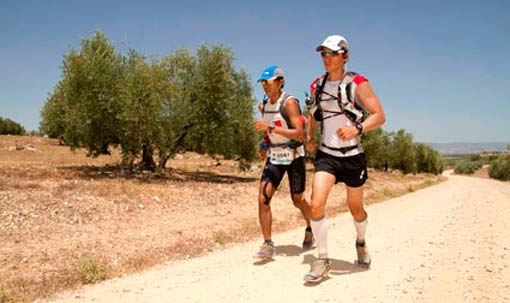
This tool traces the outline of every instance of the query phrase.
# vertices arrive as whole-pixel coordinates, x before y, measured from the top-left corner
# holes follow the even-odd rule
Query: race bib
[[[275,147],[271,147],[270,150],[270,163],[276,165],[290,165],[294,159],[294,150],[289,148]]]

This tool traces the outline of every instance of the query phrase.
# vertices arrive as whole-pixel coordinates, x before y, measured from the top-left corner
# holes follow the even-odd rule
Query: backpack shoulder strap
[[[284,93],[283,98],[283,100],[280,106],[280,113],[286,122],[290,130],[291,129],[293,128],[290,122],[290,119],[286,111],[285,105],[288,99],[292,98],[294,97],[287,93]]]
[[[268,98],[265,94],[262,101],[262,116],[265,112],[265,107],[267,103]]]
[[[329,74],[327,71],[322,77],[317,80],[320,81],[319,85],[320,86],[315,88],[315,99],[317,103],[317,104],[320,108],[320,103],[322,94],[326,83],[328,78]]]

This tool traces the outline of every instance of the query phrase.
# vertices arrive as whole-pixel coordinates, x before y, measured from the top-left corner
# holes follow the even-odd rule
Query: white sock
[[[367,225],[367,216],[368,218],[367,214],[363,220],[359,222],[354,219],[353,220],[355,228],[357,232],[357,242],[361,243],[365,242],[365,236]]]
[[[312,231],[314,235],[317,249],[318,257],[321,258],[328,258],[327,247],[327,236],[328,228],[327,221],[325,217],[321,217],[323,218],[316,220],[312,218],[311,221],[311,225]]]

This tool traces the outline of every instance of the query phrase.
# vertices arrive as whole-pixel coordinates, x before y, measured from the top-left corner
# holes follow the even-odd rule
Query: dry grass
[[[26,137],[0,136],[0,296],[0,303],[13,302],[24,302],[52,295],[57,291],[147,268],[169,260],[192,257],[239,242],[261,237],[257,214],[257,192],[262,163],[256,163],[249,171],[241,172],[237,162],[222,159],[218,160],[192,153],[181,155],[171,160],[166,171],[155,173],[140,171],[133,172],[122,169],[118,164],[120,160],[118,153],[93,159],[87,158],[84,150],[70,151],[53,140]],[[370,178],[365,187],[365,203],[376,203],[439,182],[441,177],[430,175],[403,175],[397,172],[385,173],[369,170]],[[273,217],[273,231],[278,232],[305,225],[299,211],[292,206],[287,182],[285,179],[272,201]],[[327,206],[328,215],[334,215],[346,210],[344,187],[335,185]],[[312,168],[310,164],[307,184],[311,184]],[[36,152],[22,148],[28,145]],[[307,197],[311,191],[307,185]]]
[[[89,284],[99,282],[104,280],[108,278],[109,272],[108,266],[106,261],[104,258],[93,255],[84,255],[79,257],[76,263],[76,267],[81,279],[84,284]]]
[[[0,284],[0,303],[3,303],[7,301],[7,297],[5,293],[4,292],[3,285]]]

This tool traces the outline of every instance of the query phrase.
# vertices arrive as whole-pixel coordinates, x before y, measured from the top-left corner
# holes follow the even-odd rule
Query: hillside
[[[474,154],[486,152],[503,152],[507,150],[507,146],[510,145],[510,142],[475,143],[455,143],[425,143],[438,151],[441,155],[462,154]]]

